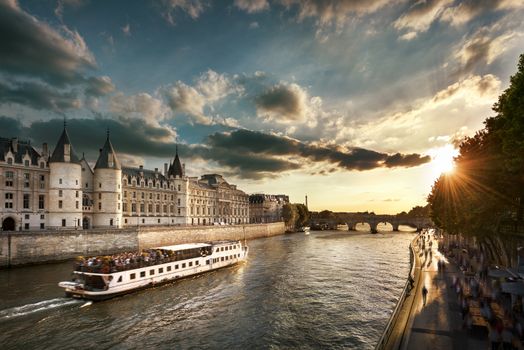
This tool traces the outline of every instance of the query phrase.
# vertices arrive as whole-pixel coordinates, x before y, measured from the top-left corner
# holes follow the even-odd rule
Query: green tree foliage
[[[510,86],[499,98],[493,109],[498,115],[484,120],[485,128],[477,132],[475,136],[466,138],[459,147],[459,154],[455,161],[456,167],[454,172],[440,176],[434,184],[428,198],[432,220],[439,226],[451,233],[484,234],[495,232],[501,220],[512,218],[522,219],[522,198],[524,198],[524,55],[521,55],[516,75],[512,76]]]
[[[295,225],[297,228],[307,226],[310,220],[310,214],[307,208],[304,204],[295,204],[296,207],[298,212],[298,217]]]
[[[290,203],[286,203],[283,207],[282,213],[286,227],[295,227],[296,220],[298,219],[298,211],[295,205]]]

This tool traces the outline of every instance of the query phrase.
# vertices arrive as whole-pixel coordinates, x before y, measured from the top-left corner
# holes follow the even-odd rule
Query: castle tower
[[[81,229],[82,209],[81,167],[79,159],[76,155],[73,148],[68,135],[65,123],[64,124],[64,129],[52,154],[49,160],[50,173],[49,178],[49,211],[47,227],[62,228],[74,228]]]
[[[176,224],[187,224],[186,217],[187,219],[187,207],[189,188],[189,182],[187,177],[185,176],[184,169],[181,163],[178,153],[178,145],[176,148],[176,154],[174,160],[170,165],[168,171],[167,176],[170,182],[172,182],[176,191],[175,208],[175,218]]]
[[[120,228],[123,226],[122,217],[122,191],[121,184],[122,172],[120,163],[117,158],[116,154],[110,140],[108,131],[106,142],[100,152],[98,159],[94,168],[93,189],[93,198],[94,202],[93,211],[93,227],[109,227]]]

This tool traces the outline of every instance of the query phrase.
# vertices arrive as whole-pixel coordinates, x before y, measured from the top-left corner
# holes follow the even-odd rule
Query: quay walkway
[[[437,262],[439,258],[443,259],[440,254],[437,243],[434,239],[432,249],[432,260],[425,260],[416,246],[418,262],[417,267],[419,274],[412,292],[413,298],[409,315],[400,348],[404,350],[427,349],[458,349],[462,350],[473,349],[488,349],[489,344],[486,334],[477,334],[464,328],[457,296],[452,286],[453,277],[460,278],[463,273],[452,263],[447,263],[444,271],[439,272]],[[428,291],[426,306],[423,305],[422,289],[425,284]]]

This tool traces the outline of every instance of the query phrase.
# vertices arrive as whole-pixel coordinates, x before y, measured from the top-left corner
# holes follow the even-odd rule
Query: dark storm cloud
[[[44,23],[20,9],[15,0],[2,0],[0,4],[0,70],[6,73],[31,77],[38,77],[51,84],[62,86],[66,84],[83,82],[83,77],[79,70],[93,68],[95,65],[95,61],[82,38],[77,32],[69,30],[64,25],[62,35]]]
[[[263,113],[269,113],[269,116],[277,119],[294,120],[299,120],[303,118],[306,110],[306,94],[298,85],[294,84],[287,85],[283,84],[279,84],[272,87],[261,94],[255,99],[257,110]]]
[[[308,159],[314,162],[326,162],[331,163],[347,170],[369,170],[381,167],[410,167],[420,165],[430,161],[430,157],[417,154],[412,154],[404,155],[399,153],[391,155],[361,148],[355,148],[348,150],[344,150],[334,147],[311,145],[303,143],[299,141],[284,137],[253,131],[239,129],[230,133],[216,133],[208,137],[208,144],[214,149],[226,149],[232,154],[240,153],[245,154],[251,154],[254,160],[260,155],[277,157],[288,156]]]
[[[5,103],[14,103],[30,107],[37,110],[45,109],[59,112],[73,108],[79,108],[81,104],[74,92],[60,92],[49,86],[38,83],[26,82],[20,83],[6,84],[0,83],[0,104]]]
[[[309,168],[313,163],[331,164],[330,173],[335,168],[349,170],[368,170],[384,167],[412,167],[428,162],[430,157],[414,154],[403,155],[399,153],[391,155],[360,148],[345,150],[334,147],[310,145],[289,138],[241,129],[228,133],[216,133],[207,137],[203,144],[179,145],[179,152],[183,159],[199,159],[216,162],[221,168],[219,171],[245,178],[258,179],[266,177],[274,177],[286,171]],[[161,127],[151,126],[138,119],[122,119],[118,120],[101,118],[93,119],[72,119],[67,121],[68,128],[72,141],[77,152],[86,152],[89,158],[96,159],[97,151],[104,141],[106,128],[110,128],[112,141],[117,152],[133,155],[171,159],[175,152],[175,142],[164,143],[155,140],[168,137],[171,132]],[[19,121],[10,118],[0,117],[0,130],[10,130],[11,134],[2,136],[27,138],[39,144],[46,141],[53,147],[63,127],[63,120],[36,121],[28,127],[22,126]],[[12,135],[18,131],[20,135]]]

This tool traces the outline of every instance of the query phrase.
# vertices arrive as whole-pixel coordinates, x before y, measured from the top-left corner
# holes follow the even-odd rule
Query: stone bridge
[[[416,228],[418,232],[424,228],[431,227],[434,225],[430,218],[422,217],[414,217],[407,215],[378,215],[371,213],[337,213],[335,218],[324,219],[318,218],[312,218],[312,224],[326,225],[330,228],[336,228],[337,224],[347,224],[348,230],[352,231],[356,230],[356,224],[369,224],[371,233],[377,233],[377,226],[382,223],[387,224],[388,223],[392,225],[394,231],[398,231],[400,225],[404,225]]]

